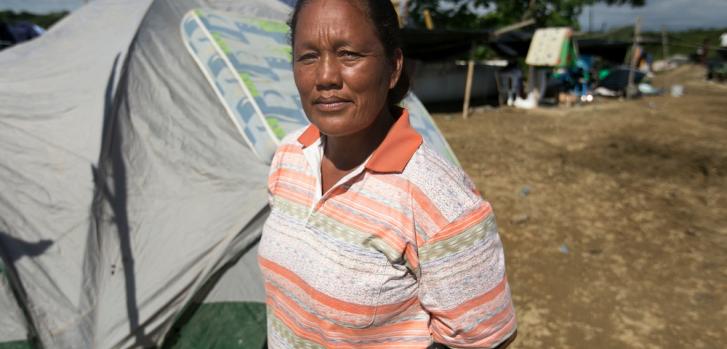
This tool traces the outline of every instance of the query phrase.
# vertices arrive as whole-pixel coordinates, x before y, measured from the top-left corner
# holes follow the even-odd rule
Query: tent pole
[[[661,28],[662,40],[662,52],[663,56],[662,59],[667,60],[669,59],[668,38],[666,30],[666,28],[663,24]]]

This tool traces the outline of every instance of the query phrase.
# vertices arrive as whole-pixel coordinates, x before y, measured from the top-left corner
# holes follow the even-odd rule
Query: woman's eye
[[[360,54],[352,51],[351,51],[344,50],[339,52],[339,56],[349,59],[354,59],[359,58],[362,56]]]
[[[316,57],[317,56],[313,53],[307,53],[300,55],[297,59],[297,61],[302,62],[308,62],[313,61]]]

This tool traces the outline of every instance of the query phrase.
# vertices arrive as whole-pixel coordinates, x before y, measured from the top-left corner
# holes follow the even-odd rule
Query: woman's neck
[[[384,110],[370,127],[356,133],[344,136],[336,137],[326,136],[324,153],[324,157],[328,159],[339,171],[351,171],[365,161],[384,139],[395,120],[388,108]]]

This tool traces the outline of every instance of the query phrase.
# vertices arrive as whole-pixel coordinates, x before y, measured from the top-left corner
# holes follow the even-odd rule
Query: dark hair
[[[398,17],[391,1],[389,0],[358,0],[359,4],[363,5],[365,11],[370,21],[374,27],[378,38],[384,47],[385,55],[393,65],[396,49],[402,49],[401,32],[399,26]],[[387,98],[387,104],[391,107],[398,105],[405,96],[409,90],[410,84],[410,78],[404,64],[402,64],[402,71],[395,87],[389,90]],[[309,0],[298,0],[296,4],[293,12],[288,22],[291,31],[290,36],[290,41],[292,47],[294,45],[296,26],[300,10],[311,1]]]

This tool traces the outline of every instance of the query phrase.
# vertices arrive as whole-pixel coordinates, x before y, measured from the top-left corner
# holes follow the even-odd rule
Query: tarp
[[[403,50],[406,57],[423,61],[439,61],[450,58],[462,58],[468,56],[474,44],[479,44],[491,41],[492,33],[488,30],[460,30],[438,29],[430,30],[414,28],[402,28]]]
[[[629,84],[629,77],[631,68],[622,66],[610,70],[607,75],[598,81],[598,86],[606,88],[612,91],[626,91]],[[646,75],[645,73],[639,70],[633,70],[634,83],[639,84],[643,80]]]
[[[630,42],[613,40],[599,39],[577,39],[578,53],[581,55],[588,55],[600,57],[604,60],[611,63],[620,64],[624,62],[627,52],[634,45]]]
[[[193,10],[234,12],[246,17],[279,22],[287,19],[291,7],[281,2],[261,0],[95,0],[71,14],[40,38],[0,52],[0,194],[0,341],[0,348],[31,346],[33,341],[46,348],[103,348],[160,346],[178,348],[230,347],[261,348],[265,339],[264,293],[255,257],[261,226],[268,213],[266,183],[269,155],[257,153],[237,128],[234,112],[190,49],[181,29],[186,16]],[[411,94],[404,103],[412,110],[412,123],[429,143],[456,164],[456,159],[418,100]],[[231,55],[246,53],[232,51],[231,35],[215,43],[229,46]]]

